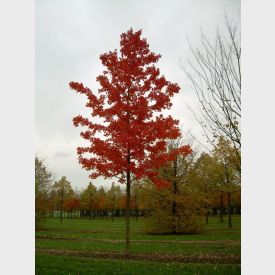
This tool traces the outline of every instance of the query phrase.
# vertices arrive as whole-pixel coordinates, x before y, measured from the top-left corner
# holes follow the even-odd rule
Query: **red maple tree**
[[[158,169],[179,154],[188,154],[192,151],[188,145],[168,152],[166,140],[180,137],[180,131],[177,126],[179,122],[170,116],[164,117],[160,112],[165,109],[170,109],[172,105],[171,100],[174,94],[179,92],[180,88],[178,84],[167,81],[155,65],[161,56],[150,51],[148,41],[141,37],[142,30],[135,32],[131,29],[125,33],[121,34],[120,47],[120,55],[117,50],[100,55],[101,62],[106,69],[97,77],[100,87],[97,93],[93,92],[81,83],[70,82],[70,87],[77,92],[86,95],[88,100],[86,106],[92,109],[91,117],[96,117],[98,122],[93,121],[80,115],[74,117],[73,122],[75,126],[87,126],[86,130],[81,132],[81,136],[90,142],[90,146],[77,148],[80,163],[84,169],[91,171],[90,177],[95,179],[99,176],[110,177],[118,177],[121,183],[126,183],[127,192],[126,215],[126,254],[129,250],[129,242],[130,238],[129,227],[130,184],[133,177],[138,179],[146,177],[159,187],[168,183],[158,177]]]

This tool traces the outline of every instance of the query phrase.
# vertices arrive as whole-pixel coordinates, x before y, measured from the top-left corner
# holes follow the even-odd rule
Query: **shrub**
[[[146,221],[146,225],[145,229],[146,233],[157,234],[190,234],[201,233],[204,227],[203,210],[200,206],[199,202],[194,195],[186,192],[172,196],[171,193],[171,189],[163,191],[156,191],[154,195],[152,195],[151,200],[153,208],[147,216]],[[175,209],[173,212],[173,204],[175,201]]]

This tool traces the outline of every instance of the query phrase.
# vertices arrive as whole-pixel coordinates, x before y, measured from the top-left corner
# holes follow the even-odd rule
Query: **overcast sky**
[[[187,68],[187,60],[192,56],[185,37],[190,39],[194,47],[199,46],[200,31],[201,27],[207,35],[214,38],[217,26],[223,24],[225,11],[231,19],[236,21],[240,19],[240,0],[180,0],[176,1],[144,0],[135,1],[125,0],[102,0],[98,1],[90,0],[36,0],[36,7],[36,154],[45,160],[48,166],[54,173],[57,179],[65,175],[72,184],[73,188],[85,188],[90,180],[88,176],[88,172],[82,169],[77,160],[76,147],[80,146],[83,142],[79,134],[82,128],[75,128],[72,123],[73,116],[80,114],[87,115],[88,111],[85,107],[85,97],[78,94],[69,89],[68,82],[73,81],[81,82],[95,91],[98,86],[95,79],[102,71],[99,55],[111,50],[119,49],[120,34],[127,31],[131,27],[135,30],[143,29],[142,37],[146,37],[152,51],[163,56],[158,63],[161,72],[169,81],[176,82],[180,85],[181,89],[180,93],[174,97],[170,113],[175,118],[179,119],[183,135],[187,135],[188,131],[202,140],[201,131],[188,107],[196,108],[198,104],[190,83],[184,74],[180,66],[180,59]],[[92,182],[98,186],[103,185],[108,187],[112,181],[100,178]]]

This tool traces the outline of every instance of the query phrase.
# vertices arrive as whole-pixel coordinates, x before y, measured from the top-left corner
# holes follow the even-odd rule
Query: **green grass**
[[[115,219],[113,223],[111,220],[101,219],[90,220],[88,219],[64,219],[62,224],[59,219],[55,218],[56,219],[46,219],[43,225],[43,228],[48,231],[40,231],[36,232],[36,236],[51,236],[73,238],[85,238],[108,239],[119,239],[123,240],[125,237],[125,223],[124,219]],[[205,231],[203,234],[173,235],[170,234],[166,235],[153,235],[145,234],[144,229],[145,231],[144,219],[142,218],[137,221],[134,219],[131,220],[131,239],[136,240],[240,240],[240,216],[233,216],[233,229],[227,229],[227,222],[225,218],[224,223],[220,223],[216,217],[209,218],[209,224],[205,226]]]
[[[181,255],[200,255],[202,254],[213,255],[217,254],[222,255],[240,255],[240,246],[226,246],[223,244],[187,244],[149,243],[131,243],[131,251],[135,253],[163,253]],[[79,241],[73,241],[63,240],[59,241],[53,240],[36,240],[36,248],[58,249],[67,250],[94,251],[108,251],[123,252],[125,247],[125,243],[104,243],[95,241],[91,242]]]
[[[228,265],[206,264],[192,264],[170,263],[161,263],[151,262],[135,261],[113,260],[105,260],[93,259],[79,258],[67,256],[53,256],[36,254],[36,275],[49,274],[103,274],[101,275],[108,274],[108,275],[115,274],[141,274],[146,275],[159,274],[157,275],[166,274],[184,274],[189,275],[200,274],[219,275],[226,274],[231,275],[240,274],[240,265]]]
[[[58,218],[53,219],[46,219],[43,224],[43,231],[36,231],[36,247],[41,251],[37,254],[36,261],[36,274],[240,274],[240,264],[234,264],[227,265],[221,264],[194,264],[149,262],[132,260],[126,261],[122,260],[100,259],[93,259],[68,256],[43,255],[43,249],[49,249],[75,251],[90,252],[123,252],[125,247],[124,241],[125,235],[125,223],[124,219],[115,219],[114,221],[103,219],[64,219],[62,224]],[[224,223],[220,223],[217,217],[209,217],[209,223],[202,234],[176,235],[169,234],[165,235],[149,235],[144,232],[145,225],[143,217],[137,221],[131,219],[131,252],[143,254],[162,254],[192,256],[233,256],[240,257],[241,252],[240,245],[240,216],[233,216],[233,228],[228,230],[226,217]],[[169,240],[178,241],[207,241],[204,243],[164,243]],[[153,242],[134,242],[134,240],[145,240]],[[66,238],[65,240],[55,238]],[[219,241],[217,242],[207,242],[208,241]],[[41,239],[42,236],[47,239]]]

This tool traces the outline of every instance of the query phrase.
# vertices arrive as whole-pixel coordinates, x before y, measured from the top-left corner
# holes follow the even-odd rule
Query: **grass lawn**
[[[62,225],[58,218],[45,220],[41,229],[36,232],[36,274],[157,274],[240,274],[240,216],[233,216],[233,228],[228,230],[226,216],[224,223],[220,223],[217,217],[210,217],[209,223],[205,228],[205,232],[197,235],[149,235],[144,233],[144,219],[131,220],[131,253],[138,256],[130,260],[116,259],[117,255],[123,255],[125,245],[124,241],[125,223],[124,219],[118,218],[113,221],[104,219],[64,219]],[[164,261],[158,258],[163,256],[169,257]],[[156,258],[151,262],[149,257]],[[96,258],[94,253],[100,253]],[[140,257],[146,257],[143,262]]]
[[[119,274],[117,275],[126,274],[141,274],[145,275],[162,274],[203,274],[215,275],[226,274],[231,275],[240,274],[240,265],[237,264],[233,265],[223,264],[225,265],[209,264],[193,264],[171,263],[164,263],[150,262],[136,261],[106,260],[90,259],[82,258],[78,258],[67,256],[57,256],[42,255],[38,254],[36,257],[36,275],[49,274],[102,274]]]

